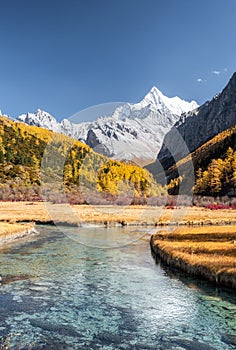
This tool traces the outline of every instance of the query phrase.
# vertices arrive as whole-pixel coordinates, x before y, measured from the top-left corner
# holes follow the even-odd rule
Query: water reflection
[[[156,265],[163,269],[168,277],[172,279],[179,280],[183,283],[189,288],[194,289],[201,293],[201,294],[228,302],[232,303],[236,305],[236,294],[234,289],[226,287],[221,287],[213,284],[213,283],[206,280],[202,278],[197,278],[193,276],[189,276],[186,272],[180,270],[173,267],[169,267],[164,263],[161,262],[155,255],[151,249],[151,255],[155,261]]]

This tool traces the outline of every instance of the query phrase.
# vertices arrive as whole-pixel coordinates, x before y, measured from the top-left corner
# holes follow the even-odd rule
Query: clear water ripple
[[[19,350],[40,349],[104,349],[110,350],[114,349],[207,350],[230,350],[236,348],[236,299],[234,291],[214,288],[206,282],[190,278],[181,273],[177,276],[170,270],[164,269],[154,261],[151,255],[148,240],[135,240],[135,231],[128,228],[112,228],[112,240],[119,239],[123,235],[129,235],[129,239],[134,235],[133,244],[115,249],[96,249],[77,243],[51,227],[39,227],[41,235],[33,237],[33,241],[22,241],[2,249],[0,256],[1,274],[8,277],[7,282],[0,287],[0,337],[11,335],[11,349]],[[96,239],[107,240],[109,236],[109,228],[97,228]],[[78,234],[86,235],[88,228],[82,228]],[[76,228],[72,228],[72,234],[76,234]]]

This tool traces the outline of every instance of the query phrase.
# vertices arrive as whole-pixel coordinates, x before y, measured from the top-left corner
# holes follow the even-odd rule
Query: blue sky
[[[0,108],[2,112],[14,116],[40,108],[49,112],[59,120],[93,105],[117,101],[139,102],[154,84],[168,97],[177,95],[186,100],[196,99],[198,103],[202,103],[221,90],[226,84],[236,68],[236,0],[204,0],[80,0],[9,0],[0,2],[0,47],[1,51],[0,60]]]

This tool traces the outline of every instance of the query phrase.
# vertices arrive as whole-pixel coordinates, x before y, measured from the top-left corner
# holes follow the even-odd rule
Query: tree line
[[[74,202],[86,202],[86,196],[94,192],[94,196],[116,198],[131,192],[134,198],[147,198],[153,196],[157,196],[165,193],[165,189],[161,186],[157,184],[153,177],[148,171],[137,166],[109,159],[96,153],[86,145],[65,135],[54,133],[46,129],[26,125],[25,123],[16,122],[4,117],[0,117],[0,199],[5,200],[26,200],[41,199],[41,187],[47,185],[50,189],[50,193],[56,202],[56,197],[60,198],[59,191],[63,192],[69,198],[73,198]],[[56,188],[55,184],[60,182],[61,191]]]

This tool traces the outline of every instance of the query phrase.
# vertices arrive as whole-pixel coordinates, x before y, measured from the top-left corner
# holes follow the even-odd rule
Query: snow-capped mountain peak
[[[143,102],[146,102],[147,104],[151,104],[157,107],[161,104],[162,106],[163,102],[163,97],[164,95],[162,93],[157,87],[153,86],[149,92],[146,95],[143,100]]]
[[[158,88],[154,86],[145,97],[143,101],[150,104],[155,106],[157,110],[166,110],[166,108],[168,108],[170,112],[179,116],[183,113],[186,113],[198,107],[198,104],[194,101],[188,102],[184,100],[183,100],[176,96],[170,98],[164,95]]]
[[[147,93],[143,100],[136,104],[126,103],[116,108],[111,116],[98,116],[97,120],[93,122],[87,122],[75,124],[66,118],[60,123],[49,113],[39,109],[34,113],[30,113],[24,114],[18,117],[19,120],[28,124],[39,126],[61,133],[71,136],[87,144],[96,151],[112,158],[130,161],[134,161],[141,165],[147,164],[155,159],[160,149],[165,135],[179,118],[182,113],[190,111],[198,106],[196,102],[189,102],[182,100],[178,97],[174,97],[170,98],[163,95],[161,91],[154,87]]]
[[[38,110],[34,113],[31,113],[23,114],[17,117],[18,120],[30,125],[33,125],[49,129],[50,130],[52,130],[56,132],[61,132],[61,130],[57,121],[55,117],[54,117],[49,113],[40,109],[36,109]]]

